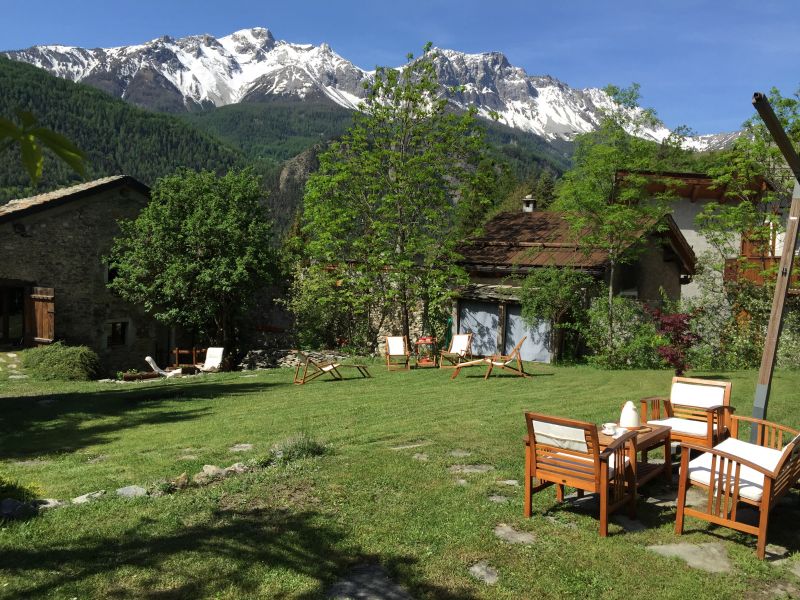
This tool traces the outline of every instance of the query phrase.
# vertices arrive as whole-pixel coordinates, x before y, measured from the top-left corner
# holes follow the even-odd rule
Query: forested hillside
[[[0,115],[14,119],[16,110],[31,111],[42,124],[66,136],[87,154],[87,179],[122,173],[131,175],[151,185],[156,178],[182,166],[220,171],[245,163],[241,152],[173,117],[139,109],[91,87],[57,78],[33,66],[0,58]],[[49,156],[46,160],[42,180],[36,189],[31,188],[28,177],[20,163],[16,147],[0,153],[0,202],[79,182],[80,178],[65,165]]]

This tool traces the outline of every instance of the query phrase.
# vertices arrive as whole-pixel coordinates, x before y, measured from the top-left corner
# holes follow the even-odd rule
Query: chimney
[[[531,213],[537,208],[537,204],[535,200],[530,193],[523,198],[522,212],[527,213]]]

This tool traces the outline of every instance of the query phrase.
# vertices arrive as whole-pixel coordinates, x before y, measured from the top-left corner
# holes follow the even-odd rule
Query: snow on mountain
[[[219,38],[208,35],[198,35],[175,39],[165,36],[140,45],[90,49],[62,45],[36,46],[23,50],[0,53],[12,59],[30,63],[60,77],[93,85],[111,94],[148,108],[177,111],[278,97],[326,98],[346,108],[356,109],[364,94],[364,85],[372,75],[334,52],[328,45],[296,44],[275,39],[266,28],[251,28]],[[597,127],[602,110],[612,106],[609,96],[597,88],[575,89],[550,76],[529,76],[523,68],[513,66],[501,52],[469,54],[447,49],[437,51],[436,68],[441,84],[457,88],[451,102],[460,107],[475,106],[482,116],[499,115],[499,122],[552,140],[570,140]],[[737,134],[716,134],[691,138],[688,145],[699,150],[720,147]],[[644,137],[659,141],[670,134],[664,126],[643,132]]]

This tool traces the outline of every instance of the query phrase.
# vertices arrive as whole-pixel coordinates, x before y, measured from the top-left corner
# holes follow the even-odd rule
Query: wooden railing
[[[781,257],[740,257],[725,260],[724,272],[723,276],[725,281],[745,280],[758,285],[763,285],[769,281],[775,281]],[[789,294],[800,294],[800,268],[796,267],[792,270],[789,286]]]

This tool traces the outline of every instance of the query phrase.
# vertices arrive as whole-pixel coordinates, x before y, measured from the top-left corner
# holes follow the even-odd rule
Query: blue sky
[[[44,0],[30,1],[0,0],[0,49],[17,49],[37,44],[56,43],[94,47],[139,43],[166,34],[175,37],[206,32],[220,37],[238,29],[264,25],[278,38],[299,43],[328,43],[340,54],[363,68],[401,64],[407,51],[418,53],[424,43],[470,52],[500,51],[530,74],[549,74],[574,87],[641,84],[643,105],[655,108],[668,126],[687,125],[700,133],[734,130],[753,113],[750,101],[753,91],[765,91],[776,85],[786,96],[800,88],[800,7],[795,0],[574,0],[480,1],[408,0],[401,2],[339,0],[273,1],[139,0]]]

